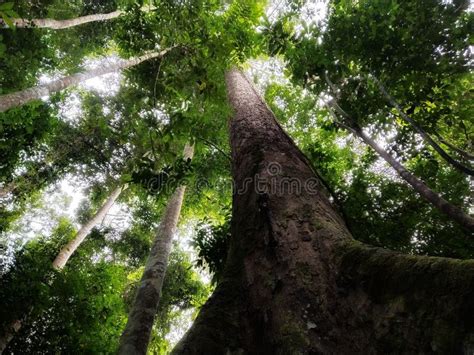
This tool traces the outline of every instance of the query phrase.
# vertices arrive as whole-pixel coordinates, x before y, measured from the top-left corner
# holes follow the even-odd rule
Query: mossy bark
[[[232,238],[223,279],[218,285],[214,294],[202,309],[194,324],[173,351],[174,354],[253,354],[440,353],[468,353],[472,347],[474,262],[407,256],[359,244],[353,240],[343,221],[333,208],[306,159],[278,124],[274,116],[241,72],[233,70],[227,73],[228,95],[235,114],[230,126],[235,188],[233,200]]]

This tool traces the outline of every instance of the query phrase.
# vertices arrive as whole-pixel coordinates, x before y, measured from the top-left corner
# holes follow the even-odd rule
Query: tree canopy
[[[472,89],[472,30],[474,15],[468,1],[414,0],[300,0],[296,1],[218,0],[80,0],[67,2],[56,0],[21,1],[0,3],[0,104],[10,95],[48,85],[73,75],[96,72],[87,80],[70,83],[0,113],[0,331],[4,332],[17,320],[23,324],[8,345],[5,353],[116,353],[151,245],[168,201],[178,186],[188,186],[148,350],[152,355],[169,353],[222,277],[230,241],[233,186],[228,124],[232,111],[226,99],[225,72],[232,67],[241,67],[253,81],[284,129],[302,151],[323,183],[324,191],[354,237],[364,243],[409,254],[474,259],[473,231],[426,200],[353,131],[362,130],[429,189],[469,218],[473,211],[474,131]],[[90,232],[61,271],[51,265],[59,251],[97,211],[117,186],[126,186],[109,214]],[[67,20],[115,12],[118,16],[57,29],[34,25],[33,19]],[[157,52],[161,54],[119,69],[118,64]],[[184,159],[181,152],[187,143],[194,145],[194,159]],[[15,19],[29,20],[27,26],[15,26]],[[113,67],[105,76],[97,72]]]

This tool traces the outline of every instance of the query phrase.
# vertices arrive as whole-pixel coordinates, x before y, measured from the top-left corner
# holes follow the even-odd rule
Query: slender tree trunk
[[[0,96],[0,113],[14,107],[17,107],[50,94],[80,83],[88,79],[125,69],[139,64],[145,61],[155,58],[160,58],[174,47],[171,47],[159,52],[152,52],[139,57],[126,60],[122,60],[116,63],[90,70],[85,72],[74,74],[51,82],[43,85],[40,85],[20,91]]]
[[[32,20],[24,19],[12,19],[14,27],[19,28],[45,28],[57,30],[60,29],[64,29],[73,27],[87,23],[94,22],[104,21],[116,18],[125,13],[121,10],[117,10],[112,12],[103,14],[96,14],[84,16],[66,20],[44,19],[30,19]],[[143,11],[150,11],[155,8],[151,6],[144,6],[140,9]],[[0,20],[0,25],[4,21]]]
[[[402,110],[400,106],[395,100],[387,91],[382,83],[372,74],[371,77],[377,85],[379,89],[390,104],[392,106],[396,109],[405,122],[411,125],[415,130],[444,160],[457,169],[462,172],[469,175],[474,176],[474,170],[470,169],[451,157],[446,151],[435,142],[427,132],[423,129],[410,117]]]
[[[277,123],[274,116],[240,72],[233,70],[227,73],[227,83],[230,102],[235,111],[230,129],[233,164],[232,170],[235,186],[233,202],[232,235],[224,274],[214,293],[201,310],[193,325],[173,351],[174,354],[327,354],[438,353],[458,353],[472,351],[474,344],[474,261],[458,261],[449,259],[408,256],[364,245],[354,241],[344,224],[320,189],[321,185],[302,154]]]
[[[392,168],[396,170],[401,177],[413,187],[413,189],[440,211],[469,231],[474,232],[474,218],[471,217],[460,208],[443,199],[438,193],[430,189],[426,184],[411,173],[401,164],[381,147],[372,139],[359,127],[351,130],[381,156]]]
[[[186,186],[179,186],[171,197],[164,212],[162,219],[150,252],[140,284],[133,304],[131,309],[126,327],[122,335],[120,342],[119,354],[127,355],[134,354],[146,354],[153,324],[160,300],[163,282],[168,264],[169,257],[172,245],[172,241],[177,225],[184,197]],[[193,147],[186,145],[184,152],[184,159],[191,159],[193,155]]]
[[[76,18],[64,20],[46,19],[30,19],[32,20],[17,18],[12,20],[14,27],[19,28],[46,28],[58,30],[59,29],[64,29],[73,27],[87,23],[92,22],[104,21],[116,18],[123,14],[123,11],[117,10],[112,12],[103,14],[96,14],[78,17]]]
[[[450,148],[456,152],[463,158],[468,161],[474,161],[474,155],[471,154],[459,148],[448,142],[442,137],[437,133],[434,134],[438,137],[438,138],[440,142]]]
[[[441,212],[460,224],[464,228],[472,232],[474,231],[474,218],[470,216],[460,208],[450,203],[444,199],[437,193],[429,188],[425,183],[412,174],[401,164],[381,147],[372,139],[357,125],[356,121],[345,112],[337,103],[337,91],[335,86],[326,74],[326,80],[331,89],[336,96],[330,103],[326,103],[330,113],[334,116],[334,121],[360,138],[373,149],[393,168],[397,171],[402,178],[412,186],[414,190]],[[339,121],[333,110],[334,109],[343,117],[347,124]],[[390,97],[381,83],[374,77],[373,77],[381,90]],[[417,126],[409,117],[407,122],[412,122],[415,128]],[[404,114],[395,102],[401,114]],[[432,139],[428,136],[430,140]]]
[[[58,254],[52,264],[55,269],[62,269],[72,255],[82,243],[87,236],[94,227],[102,221],[121,193],[125,187],[119,186],[114,190],[105,202],[90,220],[84,225],[81,228],[77,233],[74,238],[63,247]]]
[[[64,267],[68,260],[81,244],[90,232],[106,215],[125,187],[121,185],[114,190],[106,201],[91,219],[78,231],[73,240],[72,240],[63,247],[58,254],[52,264],[53,268],[60,270]],[[0,337],[0,354],[4,351],[6,347],[21,327],[23,322],[19,319],[12,321],[8,328],[4,330]]]

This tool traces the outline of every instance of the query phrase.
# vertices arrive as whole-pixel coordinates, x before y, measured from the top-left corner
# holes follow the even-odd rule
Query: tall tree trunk
[[[51,265],[56,269],[59,270],[63,268],[69,259],[81,244],[90,232],[105,216],[125,187],[121,185],[114,190],[106,201],[91,219],[78,231],[73,240],[66,244],[60,251]],[[15,319],[0,336],[0,354],[4,351],[7,346],[21,327],[23,322],[19,319]]]
[[[29,102],[51,94],[82,82],[91,78],[111,73],[131,67],[153,58],[159,58],[163,56],[174,47],[171,47],[159,52],[152,52],[139,57],[126,60],[122,60],[116,63],[94,69],[84,72],[71,75],[51,82],[43,85],[40,85],[20,91],[0,96],[0,112],[3,112],[11,108],[20,106]]]
[[[410,184],[416,192],[420,194],[423,198],[429,202],[437,209],[451,219],[459,223],[463,227],[469,231],[474,232],[474,218],[471,217],[460,208],[447,201],[436,192],[429,188],[426,184],[411,173],[393,157],[381,147],[359,127],[355,127],[350,130],[359,137],[368,145],[378,153],[391,167],[397,171],[401,178]]]
[[[45,28],[58,30],[59,29],[64,29],[73,27],[87,23],[92,22],[104,21],[116,18],[123,14],[124,12],[120,10],[117,10],[112,12],[103,14],[96,14],[78,17],[76,18],[64,20],[46,19],[23,19],[19,18],[11,19],[13,27],[20,28]]]
[[[232,170],[235,186],[233,202],[232,235],[224,274],[214,293],[201,310],[193,325],[173,351],[174,354],[295,354],[458,353],[473,350],[474,344],[474,262],[436,258],[408,256],[364,245],[354,241],[343,222],[320,189],[321,185],[303,155],[278,124],[274,116],[240,72],[233,70],[227,73],[228,92],[234,115],[230,129],[233,164]]]
[[[180,186],[175,191],[168,202],[149,255],[134,302],[131,309],[126,327],[123,333],[120,341],[119,354],[146,354],[155,317],[159,304],[163,282],[168,264],[169,257],[172,245],[172,241],[177,225],[184,197],[186,186]],[[193,146],[186,145],[184,152],[184,159],[191,159],[193,155]]]
[[[81,244],[90,232],[106,215],[125,187],[121,185],[114,190],[106,201],[91,219],[78,231],[73,240],[66,244],[60,251],[53,262],[52,265],[55,269],[60,270],[64,267],[68,260]],[[10,342],[21,327],[23,322],[19,319],[12,321],[8,328],[4,330],[0,337],[0,354],[4,351],[9,342]]]
[[[125,186],[120,186],[113,190],[108,198],[95,214],[86,224],[82,226],[73,239],[66,244],[60,251],[56,257],[52,264],[54,268],[59,270],[63,268],[69,259],[72,255],[82,243],[87,236],[95,226],[101,222],[105,217],[110,209],[113,205],[123,190]]]
[[[435,131],[435,134],[438,138],[441,143],[447,146],[457,153],[463,158],[468,161],[474,161],[474,155],[471,154],[455,146],[447,141],[441,136],[437,133]]]
[[[46,19],[23,19],[19,18],[11,19],[13,23],[14,27],[19,28],[45,28],[57,30],[60,29],[64,29],[73,27],[87,23],[93,22],[104,21],[116,18],[120,16],[126,12],[121,10],[117,10],[112,12],[103,14],[96,14],[78,17],[76,18],[64,20]],[[155,8],[151,6],[144,6],[140,9],[143,11],[150,11]],[[5,21],[0,20],[0,25]]]
[[[474,231],[474,218],[470,216],[460,208],[450,203],[444,199],[436,192],[432,190],[422,181],[412,174],[401,164],[381,147],[365,133],[353,118],[338,105],[337,100],[337,91],[335,86],[326,74],[326,80],[336,97],[330,103],[325,103],[333,117],[335,122],[348,130],[360,138],[373,149],[393,168],[399,173],[400,177],[410,184],[414,190],[441,212],[460,224],[464,228],[472,232]],[[379,88],[388,95],[383,86],[375,77],[372,78],[379,84]],[[344,123],[339,120],[333,111],[334,108],[343,118]],[[408,117],[408,122],[413,122]],[[400,108],[397,109],[402,113]],[[413,123],[414,127],[418,126]],[[430,140],[432,139],[428,136]]]
[[[383,84],[373,75],[369,76],[374,80],[380,91],[384,96],[391,106],[395,108],[404,121],[411,125],[420,136],[447,162],[454,167],[460,171],[464,173],[469,175],[474,176],[474,170],[470,168],[465,166],[456,160],[451,157],[444,149],[435,142],[427,132],[423,129],[410,117],[402,110],[400,106],[395,100],[388,92]]]

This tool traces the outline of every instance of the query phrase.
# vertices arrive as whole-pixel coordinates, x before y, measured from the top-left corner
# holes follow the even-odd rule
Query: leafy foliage
[[[7,24],[11,17],[67,19],[122,9],[124,14],[113,20],[90,23],[59,31],[35,28],[1,30],[0,40],[0,95],[28,88],[50,78],[83,70],[98,58],[115,52],[124,59],[167,48],[167,54],[123,71],[118,90],[73,88],[44,99],[0,114],[0,229],[2,240],[14,239],[15,223],[23,214],[40,206],[41,194],[59,182],[74,178],[82,181],[88,198],[76,212],[76,221],[83,225],[117,184],[129,184],[120,199],[120,206],[126,210],[130,221],[120,227],[107,222],[93,230],[62,272],[53,271],[51,264],[60,247],[73,237],[76,227],[66,217],[58,218],[55,230],[30,237],[30,241],[16,250],[14,264],[4,270],[0,280],[0,329],[21,317],[25,325],[8,349],[8,353],[114,353],[154,235],[169,194],[182,182],[188,186],[181,220],[187,225],[199,221],[192,242],[197,254],[197,261],[174,245],[150,346],[150,353],[163,354],[171,349],[170,331],[183,326],[183,316],[196,313],[210,292],[192,267],[208,268],[214,284],[220,282],[229,246],[232,192],[231,163],[227,119],[232,113],[227,105],[224,74],[229,67],[243,65],[250,58],[272,56],[285,62],[282,82],[266,82],[265,97],[277,117],[314,166],[335,206],[343,215],[353,235],[363,242],[408,253],[467,258],[474,258],[474,243],[468,233],[423,201],[374,154],[335,123],[323,103],[336,95],[339,105],[413,173],[449,201],[468,211],[472,210],[471,181],[439,157],[385,99],[373,79],[379,79],[407,115],[464,164],[471,165],[473,125],[472,78],[469,48],[473,18],[466,1],[416,0],[331,0],[325,20],[301,19],[308,3],[302,0],[273,4],[272,16],[265,9],[265,1],[233,1],[207,0],[179,1],[87,0],[67,2],[57,0],[19,1],[0,4],[0,15]],[[186,142],[196,145],[193,161],[183,161],[181,153]],[[267,80],[265,72],[256,70],[258,79]]]
[[[230,211],[229,211],[224,222],[221,224],[211,224],[209,220],[201,221],[196,228],[196,234],[193,239],[193,243],[198,252],[197,266],[202,267],[207,266],[213,277],[212,279],[213,283],[218,282],[223,272],[230,240]]]

